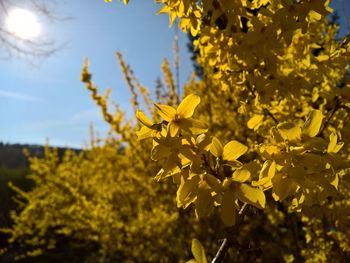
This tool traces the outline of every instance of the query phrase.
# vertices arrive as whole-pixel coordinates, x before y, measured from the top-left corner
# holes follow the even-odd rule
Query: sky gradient
[[[67,2],[57,7],[60,14],[74,17],[74,19],[53,24],[44,25],[44,30],[60,43],[67,43],[61,50],[34,67],[29,63],[18,59],[0,60],[0,141],[14,143],[25,143],[44,144],[48,138],[51,145],[62,146],[81,147],[83,142],[89,140],[89,124],[92,123],[96,131],[100,131],[102,138],[108,129],[102,118],[99,110],[92,101],[88,92],[80,82],[80,74],[84,58],[88,57],[90,61],[90,70],[93,75],[93,80],[102,91],[109,86],[113,90],[111,98],[130,114],[131,110],[129,103],[130,94],[124,80],[115,56],[117,50],[123,54],[125,59],[135,72],[141,83],[152,89],[155,85],[154,80],[161,75],[160,66],[165,56],[172,62],[172,47],[174,36],[173,28],[169,29],[167,15],[155,15],[159,7],[151,1],[137,0],[131,1],[127,7],[116,1],[108,5],[101,0],[88,1],[76,0]],[[181,62],[180,74],[182,83],[186,81],[192,71],[191,64],[186,47],[187,39],[186,35],[180,34]]]
[[[102,93],[106,86],[112,88],[112,99],[118,103],[122,109],[131,114],[129,102],[130,95],[115,57],[115,51],[120,51],[143,85],[153,89],[155,85],[154,80],[161,75],[160,66],[165,56],[172,62],[172,47],[174,36],[174,30],[168,27],[168,15],[155,15],[159,7],[151,0],[132,0],[127,7],[116,1],[108,5],[101,0],[71,0],[59,5],[57,11],[64,15],[71,16],[75,19],[42,26],[44,31],[60,43],[68,43],[58,52],[34,67],[29,63],[19,59],[0,60],[0,142],[44,144],[48,138],[50,145],[59,146],[81,147],[84,141],[89,141],[89,123],[104,137],[109,127],[103,121],[99,110],[91,99],[89,93],[80,82],[80,74],[84,58],[88,57],[90,61],[90,70],[93,75],[93,80],[99,87]],[[186,46],[188,36],[180,33],[180,54],[181,60],[180,75],[182,84],[188,79],[192,71],[191,61]],[[334,1],[333,7],[338,10],[343,26],[345,22],[342,12],[342,1]],[[346,0],[344,13],[350,17],[350,1]]]

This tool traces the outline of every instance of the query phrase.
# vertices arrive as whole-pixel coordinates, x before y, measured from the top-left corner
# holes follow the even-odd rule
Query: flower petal
[[[259,179],[266,178],[272,179],[275,174],[276,168],[276,164],[274,160],[266,160],[264,163],[259,175]]]
[[[151,155],[151,159],[155,161],[157,161],[163,158],[165,158],[170,155],[169,148],[168,148],[161,144],[158,144],[152,148]]]
[[[192,94],[191,94],[184,98],[184,99],[180,104],[177,109],[177,114],[182,118],[190,118],[193,114],[195,109],[198,105],[200,102],[200,97],[196,95]]]
[[[232,178],[233,180],[237,182],[241,182],[242,183],[247,181],[251,176],[250,171],[245,169],[238,169],[233,173]]]
[[[264,115],[260,114],[255,114],[252,118],[251,117],[247,123],[248,128],[251,129],[257,130],[262,123],[263,119],[264,119]]]
[[[207,132],[208,128],[206,124],[200,121],[191,118],[189,119],[181,120],[180,123],[180,127],[182,127],[182,125],[186,126],[189,131],[194,135],[202,134],[203,133]]]
[[[179,130],[179,126],[175,123],[173,122],[169,122],[168,127],[167,125],[167,130],[170,134],[171,137],[175,137],[177,134]]]
[[[261,209],[265,207],[266,200],[264,192],[261,189],[255,188],[247,184],[240,184],[240,185],[237,189],[238,198],[243,202],[245,202],[254,206]]]
[[[277,127],[279,133],[282,137],[285,140],[292,141],[296,141],[300,139],[301,137],[301,128],[297,125],[293,123],[286,123],[288,122],[280,124]]]
[[[210,152],[216,157],[221,157],[223,153],[223,147],[220,141],[215,137],[213,137],[212,142],[212,144],[210,146]]]
[[[294,181],[288,178],[280,173],[276,173],[272,179],[273,188],[272,193],[272,195],[275,201],[283,201],[290,193],[295,191],[297,187],[297,186]]]
[[[139,122],[143,125],[149,128],[150,128],[155,124],[141,111],[137,111],[136,113],[136,117]]]
[[[198,218],[202,218],[206,217],[213,211],[214,207],[214,200],[212,195],[211,194],[212,191],[210,187],[205,181],[201,181],[198,186],[197,194],[197,198],[194,202],[195,206],[195,212]]]
[[[177,194],[177,199],[176,197],[177,202],[177,206],[178,208],[182,207],[186,207],[194,201],[197,195],[198,185],[200,181],[200,177],[198,176],[193,176],[193,177],[187,180],[182,177],[181,179],[181,183],[178,189]]]
[[[234,141],[231,141],[224,146],[223,153],[223,159],[229,161],[233,161],[238,159],[239,157],[247,152],[248,148],[247,146],[237,141],[233,140]]]
[[[170,122],[175,119],[176,111],[174,108],[168,105],[165,105],[155,104],[156,109],[158,113],[165,121]]]
[[[193,239],[192,242],[191,250],[194,257],[195,258],[195,262],[202,263],[207,263],[207,261],[204,249],[200,242],[196,239]]]
[[[310,137],[315,137],[319,132],[322,122],[323,119],[323,115],[321,111],[319,110],[312,110],[308,116],[308,117],[304,125],[303,133],[309,136]]]
[[[137,135],[139,141],[145,139],[152,137],[156,134],[156,131],[145,126],[144,126],[138,131],[136,131],[136,135]]]
[[[236,220],[236,209],[234,203],[235,205],[235,199],[233,191],[228,190],[230,191],[226,191],[223,195],[221,207],[220,211],[220,215],[222,220],[226,226],[232,226],[235,224]]]
[[[342,148],[344,144],[343,142],[337,143],[338,136],[337,135],[335,132],[332,132],[329,137],[329,143],[327,148],[327,152],[330,153],[336,153]]]

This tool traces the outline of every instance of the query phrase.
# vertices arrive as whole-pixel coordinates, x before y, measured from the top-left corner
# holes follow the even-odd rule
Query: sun
[[[25,9],[17,8],[10,11],[6,20],[7,27],[9,32],[22,39],[27,40],[33,39],[40,35],[41,29],[40,23],[38,21],[36,16],[30,11]]]

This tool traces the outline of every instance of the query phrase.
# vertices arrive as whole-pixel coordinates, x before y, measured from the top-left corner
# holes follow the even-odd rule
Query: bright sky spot
[[[41,26],[36,17],[31,11],[25,9],[17,8],[10,11],[6,20],[6,23],[9,31],[19,37],[23,39],[32,39],[40,35],[41,30]]]

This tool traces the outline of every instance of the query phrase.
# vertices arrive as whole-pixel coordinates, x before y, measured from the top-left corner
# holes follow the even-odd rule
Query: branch
[[[279,122],[275,116],[266,108],[264,108],[263,111],[264,115],[266,115],[270,117],[271,117],[271,119],[276,123],[274,124],[279,124]]]
[[[222,263],[228,250],[234,243],[233,239],[232,238],[231,231],[227,231],[229,232],[227,237],[224,238],[220,247],[211,263]],[[247,206],[247,202],[246,204],[245,202],[238,213],[238,217],[239,215],[235,228],[238,228],[243,218],[244,214],[243,214]],[[232,230],[232,229],[233,228],[229,229]]]
[[[231,245],[228,238],[224,238],[224,239],[216,255],[212,261],[211,263],[219,263],[223,262],[223,260],[228,250],[231,246]]]
[[[330,114],[326,120],[322,128],[321,127],[321,131],[320,134],[323,135],[323,133],[327,127],[329,125],[330,121],[336,112],[337,110],[341,108],[341,103],[340,99],[336,96],[334,99],[334,103],[335,103],[334,107],[330,113]]]

